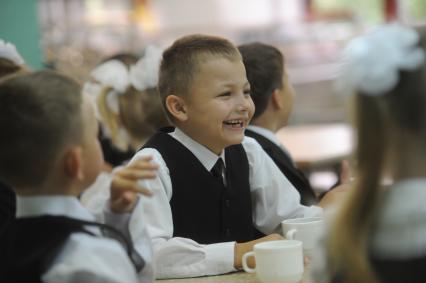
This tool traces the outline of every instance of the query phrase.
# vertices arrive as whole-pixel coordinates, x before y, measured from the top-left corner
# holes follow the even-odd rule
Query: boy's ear
[[[172,116],[179,121],[186,121],[188,118],[186,105],[185,101],[182,97],[175,95],[170,95],[166,97],[166,101],[165,102],[167,109]]]
[[[72,146],[74,147],[70,147],[66,152],[65,151],[63,165],[64,163],[64,171],[65,175],[73,179],[77,179],[78,181],[82,181],[84,178],[84,174],[82,169],[83,165],[82,151],[81,147],[76,146]]]
[[[284,107],[283,94],[282,96],[279,89],[274,89],[274,90],[271,95],[271,101],[273,108],[279,110],[283,108]]]

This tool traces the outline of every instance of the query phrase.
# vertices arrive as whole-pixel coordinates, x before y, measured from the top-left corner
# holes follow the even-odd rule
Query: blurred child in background
[[[278,130],[287,125],[293,106],[294,90],[289,80],[286,68],[283,54],[276,48],[270,45],[259,43],[250,43],[238,47],[242,56],[251,90],[251,96],[255,105],[255,112],[249,126],[245,132],[246,135],[255,139],[272,159],[281,171],[299,192],[301,197],[301,203],[304,205],[309,205],[317,203],[317,199],[315,193],[308,180],[301,171],[297,169],[290,155],[278,139],[275,134]]]
[[[157,89],[158,73],[161,56],[161,50],[149,45],[145,50],[144,55],[140,58],[132,54],[124,53],[115,55],[105,60],[91,72],[91,80],[85,84],[85,91],[92,99],[96,107],[96,113],[101,125],[101,134],[100,138],[105,160],[113,167],[117,166],[130,159],[143,144],[158,128],[169,124],[163,111]]]

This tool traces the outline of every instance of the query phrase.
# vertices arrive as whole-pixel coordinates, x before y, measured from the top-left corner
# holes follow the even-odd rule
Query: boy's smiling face
[[[227,58],[219,55],[208,55],[203,56],[194,75],[188,95],[182,98],[184,102],[186,110],[186,118],[184,122],[179,124],[182,130],[193,139],[210,149],[213,153],[220,154],[225,147],[236,144],[241,143],[244,137],[244,131],[254,113],[254,105],[250,95],[250,87],[246,77],[245,69],[242,60],[237,57],[233,60]]]

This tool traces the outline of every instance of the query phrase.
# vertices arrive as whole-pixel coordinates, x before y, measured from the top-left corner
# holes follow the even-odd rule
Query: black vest
[[[66,241],[71,234],[77,232],[92,234],[84,229],[83,224],[70,218],[62,217],[45,216],[41,217],[37,217],[19,218],[12,222],[1,236],[0,249],[0,282],[41,282],[41,277],[48,269]]]
[[[301,197],[301,204],[306,205],[311,205],[317,203],[316,195],[309,182],[302,172],[295,167],[291,159],[281,148],[271,141],[263,136],[254,132],[250,130],[246,130],[244,135],[254,138],[261,145],[263,149],[271,158],[280,170],[298,191]]]
[[[244,148],[240,145],[231,146],[225,149],[227,184],[226,188],[215,178],[187,148],[166,132],[173,128],[165,128],[157,132],[142,148],[154,148],[159,151],[169,170],[173,191],[170,203],[172,212],[174,228],[174,237],[180,237],[189,238],[203,244],[231,241],[245,242],[262,235],[253,228],[251,198],[249,180],[249,167],[247,158]]]
[[[42,216],[34,217],[18,218],[10,223],[5,231],[0,237],[0,282],[41,282],[41,277],[49,268],[71,234],[79,232],[88,234],[92,236],[98,236],[85,229],[86,225],[100,228],[101,231],[120,242],[126,250],[129,257],[135,267],[136,271],[140,271],[146,263],[134,250],[131,243],[127,240],[123,234],[114,228],[104,224],[93,222],[75,219],[63,216]]]

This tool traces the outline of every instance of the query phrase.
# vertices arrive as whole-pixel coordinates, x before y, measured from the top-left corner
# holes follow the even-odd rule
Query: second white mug
[[[315,248],[324,232],[324,222],[323,218],[319,217],[309,217],[305,218],[288,219],[281,222],[283,235],[286,239],[300,240],[303,244],[303,251],[306,256],[310,256],[313,249]]]

